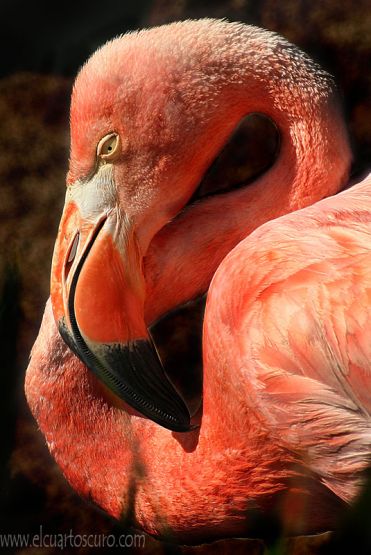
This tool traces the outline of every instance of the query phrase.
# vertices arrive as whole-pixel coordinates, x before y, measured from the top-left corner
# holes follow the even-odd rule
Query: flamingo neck
[[[144,260],[144,271],[147,288],[145,311],[145,321],[150,324],[170,310],[206,292],[213,276],[220,263],[236,244],[265,222],[314,203],[323,198],[338,193],[347,183],[351,161],[351,154],[348,138],[336,92],[331,79],[303,54],[293,47],[289,50],[286,43],[275,55],[280,65],[277,74],[272,73],[272,63],[263,70],[266,63],[261,45],[261,58],[254,59],[259,71],[252,67],[240,69],[249,79],[244,88],[232,89],[234,105],[238,106],[240,116],[255,112],[264,113],[276,123],[281,137],[281,148],[275,163],[267,172],[253,183],[238,190],[213,196],[187,207],[171,222],[160,230],[150,244]],[[295,63],[298,52],[301,58],[300,71]],[[231,109],[225,106],[225,119],[229,118]]]
[[[192,128],[196,138],[199,128],[204,129],[204,138],[198,136],[193,145],[185,140],[187,152],[180,152],[187,164],[182,170],[178,167],[173,169],[178,181],[172,186],[182,189],[181,178],[195,189],[207,167],[203,167],[193,150],[207,152],[209,163],[215,158],[233,129],[243,117],[250,113],[259,112],[267,115],[276,123],[281,137],[281,149],[274,165],[253,184],[232,192],[216,195],[187,207],[153,237],[144,260],[144,272],[147,287],[145,313],[146,324],[151,323],[168,311],[206,292],[217,268],[228,252],[240,241],[265,222],[313,203],[342,189],[348,178],[351,160],[351,152],[335,86],[330,76],[300,50],[276,35],[256,28],[235,25],[230,35],[214,37],[215,49],[204,51],[204,40],[197,44],[197,56],[208,60],[203,69],[205,79],[191,80],[185,67],[185,81],[189,79],[193,90],[186,89],[188,106],[191,114],[197,113],[196,126],[180,120],[185,129]],[[213,100],[209,88],[218,99],[217,103]]]

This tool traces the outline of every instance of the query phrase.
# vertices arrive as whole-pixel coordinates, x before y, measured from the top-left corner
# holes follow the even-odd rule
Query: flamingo
[[[153,535],[194,543],[207,539],[251,535],[254,514],[280,512],[287,533],[309,533],[333,528],[338,512],[357,495],[371,452],[370,401],[370,347],[366,336],[370,302],[370,178],[345,191],[351,159],[347,135],[332,78],[300,50],[276,34],[248,25],[201,19],[173,24],[120,36],[99,49],[81,69],[74,86],[71,105],[71,149],[66,198],[52,264],[51,293],[27,371],[25,388],[28,402],[52,453],[72,487],[116,518],[125,520]],[[166,312],[207,292],[203,331],[203,404],[193,412],[165,373],[148,328]],[[231,172],[215,190],[208,170],[232,147],[249,113],[262,113],[275,123],[280,135],[280,147],[274,164],[251,184]]]

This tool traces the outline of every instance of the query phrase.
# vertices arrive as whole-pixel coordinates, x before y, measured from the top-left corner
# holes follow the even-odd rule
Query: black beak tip
[[[97,344],[93,348],[87,345],[80,334],[77,338],[70,332],[64,318],[59,321],[58,326],[60,334],[67,345],[89,368],[100,379],[105,383],[110,390],[140,413],[163,427],[175,432],[189,432],[197,427],[190,424],[190,415],[186,405],[165,374],[161,362],[151,341],[141,340],[134,342],[129,345],[111,344]]]

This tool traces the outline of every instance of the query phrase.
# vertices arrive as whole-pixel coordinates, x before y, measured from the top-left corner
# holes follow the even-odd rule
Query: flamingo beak
[[[184,402],[164,372],[161,361],[145,324],[143,315],[144,297],[144,282],[141,272],[141,260],[132,226],[127,216],[112,201],[111,208],[101,210],[95,205],[95,211],[80,201],[79,184],[75,189],[69,188],[53,257],[51,284],[51,295],[54,315],[62,337],[69,347],[112,392],[140,413],[164,427],[174,431],[187,431],[191,430],[189,412]]]

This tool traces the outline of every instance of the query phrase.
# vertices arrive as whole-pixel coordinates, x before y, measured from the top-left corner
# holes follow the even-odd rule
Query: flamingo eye
[[[111,160],[117,157],[118,152],[119,154],[120,139],[118,133],[110,133],[101,139],[98,144],[97,149],[97,156],[104,160]]]
[[[278,129],[274,122],[266,115],[259,113],[252,113],[242,119],[232,133],[223,147],[206,172],[201,182],[192,197],[190,202],[212,195],[226,192],[249,185],[272,166],[276,159],[280,148],[280,137]]]

